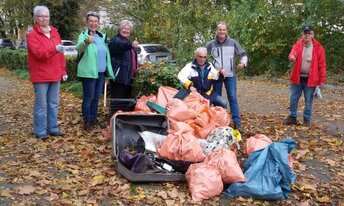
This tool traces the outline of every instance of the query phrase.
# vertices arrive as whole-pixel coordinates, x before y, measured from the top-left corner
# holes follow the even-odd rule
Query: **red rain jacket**
[[[325,51],[322,45],[318,41],[313,38],[312,40],[313,44],[312,62],[311,63],[309,72],[308,83],[307,82],[308,87],[313,87],[326,82],[326,64]],[[304,40],[300,39],[294,44],[289,56],[294,55],[296,58],[293,69],[292,69],[290,77],[290,81],[293,83],[298,84],[300,83],[300,76],[302,64],[303,41]]]
[[[66,75],[66,64],[64,54],[56,51],[56,45],[61,44],[61,39],[57,29],[51,26],[50,39],[46,36],[38,24],[35,24],[32,31],[27,35],[28,59],[28,64],[31,82],[56,82],[61,80],[63,75]]]

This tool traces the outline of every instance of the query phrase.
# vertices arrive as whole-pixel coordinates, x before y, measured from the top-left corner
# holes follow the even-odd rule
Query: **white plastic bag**
[[[143,131],[145,132],[139,132],[140,135],[143,139],[145,143],[145,149],[149,151],[154,152],[156,153],[157,151],[156,149],[160,147],[165,140],[167,136],[159,134],[148,131]]]
[[[316,86],[315,90],[313,95],[321,100],[323,99],[321,92],[321,90],[319,86]]]

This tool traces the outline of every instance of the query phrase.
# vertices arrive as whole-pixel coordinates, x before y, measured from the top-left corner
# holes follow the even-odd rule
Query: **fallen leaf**
[[[325,162],[331,166],[334,167],[336,166],[336,161],[330,159],[326,159]]]
[[[156,195],[164,199],[165,201],[167,199],[168,195],[165,191],[161,191]]]
[[[8,190],[0,190],[0,197],[12,197],[12,196]]]
[[[323,203],[330,203],[331,202],[329,197],[327,195],[323,196],[318,196],[317,194],[316,199],[317,201]]]
[[[31,185],[24,185],[26,186],[22,186],[17,189],[19,189],[18,194],[23,195],[25,195],[30,194],[34,192],[36,188]]]
[[[308,200],[297,204],[296,206],[310,206],[310,200]]]
[[[78,195],[81,196],[87,195],[89,192],[88,190],[82,190],[78,192]]]
[[[173,188],[172,191],[168,191],[167,194],[168,194],[170,198],[174,199],[178,198],[179,194],[178,190],[175,188]]]

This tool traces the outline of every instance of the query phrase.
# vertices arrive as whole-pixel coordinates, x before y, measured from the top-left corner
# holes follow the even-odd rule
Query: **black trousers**
[[[115,81],[110,81],[110,86],[111,98],[131,98],[132,96],[132,86],[122,84],[114,82]]]

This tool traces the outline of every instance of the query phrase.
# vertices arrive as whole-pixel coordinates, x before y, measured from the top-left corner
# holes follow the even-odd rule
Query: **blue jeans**
[[[234,124],[235,125],[240,125],[241,123],[239,107],[236,95],[236,89],[237,91],[236,84],[236,78],[235,76],[233,77],[227,77],[214,82],[214,84],[213,84],[215,92],[221,96],[222,94],[222,87],[223,83],[224,83],[226,90],[227,95],[231,113]]]
[[[86,121],[95,120],[97,119],[98,107],[99,99],[104,85],[105,75],[104,77],[105,72],[99,72],[98,75],[98,79],[88,78],[81,78],[83,89],[82,113],[83,119]]]
[[[303,115],[304,119],[311,120],[312,114],[313,99],[313,95],[315,90],[315,87],[308,87],[307,85],[307,81],[300,81],[300,84],[296,84],[292,83],[290,85],[290,112],[289,116],[296,117],[297,117],[297,115],[298,103],[303,90],[304,94],[305,102],[305,106]]]
[[[34,108],[34,135],[39,136],[43,136],[49,133],[55,133],[59,131],[57,123],[58,112],[59,102],[59,94],[60,82],[48,82],[46,83],[33,83],[35,97]]]
[[[227,101],[216,93],[216,96],[212,103],[216,106],[219,106],[224,108],[227,109],[228,103],[227,105]]]

